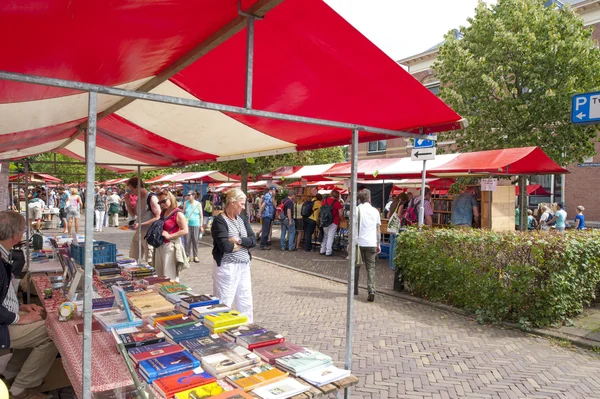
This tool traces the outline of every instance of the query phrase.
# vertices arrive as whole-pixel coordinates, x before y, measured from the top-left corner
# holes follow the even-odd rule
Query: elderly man
[[[479,223],[479,210],[476,198],[476,187],[466,187],[463,192],[463,193],[456,197],[452,206],[451,222],[455,227],[468,228],[472,227],[474,218]]]
[[[378,254],[381,252],[380,241],[381,234],[380,233],[381,220],[379,211],[370,204],[371,198],[371,194],[368,189],[364,189],[358,192],[358,231],[356,243],[360,248],[362,259],[367,270],[368,302],[374,302],[376,290],[375,283],[376,259]],[[358,286],[359,266],[355,270],[355,287],[354,294],[358,296]]]
[[[127,193],[124,198],[127,208],[129,214],[136,217],[136,222],[129,227],[136,231],[131,242],[129,256],[134,259],[145,261],[149,264],[152,264],[153,249],[144,238],[146,233],[154,221],[160,218],[161,209],[156,195],[146,190],[143,183],[137,177],[133,177],[126,183]],[[138,226],[141,225],[142,247],[142,253],[139,255],[138,246]],[[141,185],[140,189],[141,197],[137,198],[135,206],[131,204],[131,196],[138,194],[138,184]],[[141,200],[141,215],[137,214],[137,204]]]
[[[54,344],[48,335],[43,317],[45,314],[43,308],[36,305],[20,305],[16,293],[16,287],[13,282],[10,258],[10,251],[14,245],[20,242],[26,227],[26,220],[18,213],[7,211],[1,211],[0,217],[0,348],[13,348],[13,354],[2,375],[4,382],[12,382],[10,390],[10,397],[16,399],[39,399],[51,397],[37,392],[34,388],[40,385],[51,367],[58,352]]]

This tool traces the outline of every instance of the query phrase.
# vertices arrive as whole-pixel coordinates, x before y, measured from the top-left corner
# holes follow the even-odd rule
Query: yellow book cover
[[[166,314],[157,314],[153,319],[154,327],[160,321],[164,321],[178,319],[184,317],[183,313],[173,311],[171,312],[163,312]]]
[[[246,322],[243,322],[239,324],[234,324],[226,326],[221,327],[217,327],[207,326],[211,332],[211,334],[219,334],[232,329],[238,327],[242,326],[246,324]]]
[[[175,396],[176,399],[200,399],[209,398],[224,392],[223,388],[215,382],[208,384],[181,392],[177,393]]]
[[[240,377],[245,374],[250,374],[255,368],[227,377],[235,385],[247,392],[259,387],[282,380],[288,376],[289,374],[271,366],[271,368],[258,373],[249,375],[246,377],[236,379],[236,376]]]
[[[243,324],[247,322],[247,316],[237,311],[233,310],[229,312],[221,312],[223,313],[204,315],[204,323],[209,327],[217,328],[234,325],[235,324],[239,325]]]

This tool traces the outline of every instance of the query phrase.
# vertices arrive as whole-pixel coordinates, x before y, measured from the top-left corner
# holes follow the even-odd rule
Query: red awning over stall
[[[527,194],[530,196],[548,196],[552,195],[548,191],[544,189],[544,187],[538,184],[534,184],[536,185],[527,185]],[[519,186],[515,186],[517,197],[520,193],[520,188]]]

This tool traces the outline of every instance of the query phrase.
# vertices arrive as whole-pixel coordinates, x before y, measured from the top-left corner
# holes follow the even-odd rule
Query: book
[[[215,354],[202,357],[201,360],[203,368],[217,378],[221,378],[234,373],[245,367],[252,366],[259,362],[259,358],[247,349],[239,346],[237,346],[231,350]]]
[[[104,330],[101,324],[96,320],[92,320],[92,332],[99,332]],[[81,323],[76,323],[74,326],[77,333],[78,334],[83,334],[84,327],[83,326],[83,322],[79,322]]]
[[[140,326],[144,323],[142,320],[134,317],[133,320],[129,320],[125,312],[118,309],[106,310],[108,311],[97,312],[93,313],[93,317],[101,324],[106,331],[110,331],[111,328],[120,329],[120,328]]]
[[[266,331],[265,333],[241,336],[236,339],[237,344],[251,350],[262,347],[281,343],[285,341],[285,338],[281,335],[275,332],[271,331]]]
[[[141,361],[139,363],[139,368],[140,372],[147,382],[151,383],[156,379],[160,377],[170,375],[189,370],[194,369],[200,366],[200,361],[186,351],[181,352],[179,352]]]
[[[286,356],[294,354],[305,350],[306,349],[290,342],[282,342],[282,343],[274,345],[267,346],[255,349],[253,352],[257,355],[264,361],[270,364],[274,365],[277,359]]]
[[[195,296],[183,297],[181,299],[180,306],[187,309],[191,309],[195,307],[215,305],[219,303],[219,299],[217,297],[210,295],[193,295]]]
[[[225,332],[231,329],[245,325],[245,322],[241,322],[241,323],[227,326],[219,327],[209,327],[211,334],[220,334]]]
[[[184,348],[179,345],[166,342],[162,342],[160,343],[147,345],[139,347],[135,347],[128,349],[128,354],[132,361],[137,364],[141,361],[147,360],[171,354],[178,353],[184,351]]]
[[[148,319],[148,322],[153,325],[156,325],[159,321],[166,320],[171,320],[179,318],[181,318],[185,315],[183,313],[176,311],[166,311],[168,312],[164,312],[158,313],[152,316]]]
[[[247,323],[247,316],[242,314],[237,311],[233,310],[229,312],[224,312],[216,314],[209,314],[204,317],[203,322],[207,327],[218,328],[229,326],[231,327],[235,325],[236,326],[242,325]]]
[[[333,365],[321,367],[313,369],[301,374],[300,377],[311,384],[319,387],[339,380],[347,377],[351,374],[351,370],[340,369]]]
[[[136,388],[133,384],[128,386],[122,387],[92,393],[92,399],[136,399],[141,398],[138,393]]]
[[[332,364],[332,360],[330,356],[324,354],[319,352],[306,349],[306,350],[276,359],[276,365],[283,370],[289,371],[291,375],[295,377],[309,370]]]
[[[234,343],[238,337],[244,336],[264,333],[268,330],[256,324],[250,324],[244,325],[239,327],[230,329],[223,333],[223,338]]]
[[[134,317],[132,313],[125,293],[122,289],[118,289],[118,287],[116,287],[112,289],[114,290],[112,291],[118,291],[124,310],[129,320],[129,321],[133,321]]]
[[[182,298],[187,298],[192,297],[198,295],[190,291],[180,291],[182,292],[178,292],[170,294],[165,295],[164,297],[170,302],[177,305],[181,302]]]
[[[229,342],[216,335],[208,336],[191,340],[186,340],[179,343],[187,349],[198,358],[226,351],[235,348],[236,344],[232,342]]]
[[[153,387],[165,398],[171,398],[178,393],[215,382],[217,380],[208,373],[204,371],[197,373],[196,370],[190,370],[185,372],[157,379],[153,383]]]
[[[311,388],[289,377],[280,381],[258,388],[253,391],[253,394],[265,399],[282,399],[291,397],[307,391]]]
[[[210,399],[254,399],[256,398],[244,392],[244,391],[240,389],[236,389],[234,390],[225,392],[216,396],[214,396]]]
[[[165,334],[176,343],[186,340],[197,338],[205,337],[211,334],[208,328],[197,322],[196,324],[186,326],[169,329],[164,331]]]
[[[190,291],[191,289],[185,285],[180,283],[176,283],[174,284],[164,285],[164,284],[160,287],[160,291],[161,295],[173,294],[174,293],[185,291]]]
[[[267,385],[279,381],[288,377],[288,373],[280,370],[268,364],[262,364],[262,365],[227,376],[226,380],[235,386],[247,392],[262,386]]]
[[[162,332],[150,325],[140,327],[136,327],[136,332],[121,333],[117,332],[125,347],[128,348],[153,344],[164,342],[166,338],[163,332]]]
[[[223,304],[214,304],[214,305],[194,307],[192,310],[192,314],[200,319],[203,319],[204,315],[209,314],[213,314],[227,312],[232,311],[227,305]]]
[[[181,392],[180,392],[175,395],[175,399],[198,399],[211,398],[225,391],[220,385],[213,381],[212,383],[204,385]]]
[[[173,319],[169,320],[162,320],[157,323],[157,327],[162,330],[166,330],[179,327],[183,327],[189,325],[197,323],[197,320],[187,316],[183,316],[182,318]]]

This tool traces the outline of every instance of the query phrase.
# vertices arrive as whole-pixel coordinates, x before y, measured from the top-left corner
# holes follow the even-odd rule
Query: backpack
[[[549,221],[553,219],[555,216],[552,212],[548,211],[548,219],[546,221],[546,225],[549,226],[554,226],[556,223],[556,221],[549,223]]]
[[[151,192],[149,192],[147,199],[147,209],[145,210],[150,211],[151,209],[151,198],[154,196],[158,196],[155,193]]]
[[[155,248],[160,247],[164,242],[164,238],[162,235],[164,228],[165,219],[162,217],[157,220],[153,222],[149,229],[144,237],[148,244]],[[169,218],[177,215],[181,210],[177,209]],[[176,226],[175,226],[167,232],[170,233]]]
[[[301,210],[301,215],[303,218],[307,218],[311,217],[314,211],[314,201],[310,200],[306,200],[302,205]]]
[[[335,200],[334,198],[329,198],[333,201],[329,202],[324,200],[320,208],[319,221],[321,227],[325,228],[330,226],[333,222],[333,204]]]
[[[406,225],[409,226],[417,222],[418,218],[417,208],[416,208],[415,204],[415,200],[414,198],[407,204],[407,208],[404,212],[402,218],[402,225]]]
[[[287,202],[284,200],[281,205],[281,209],[279,212],[279,220],[282,221],[286,219],[287,219],[287,213],[285,208]],[[292,201],[288,198],[286,198],[287,201]]]

